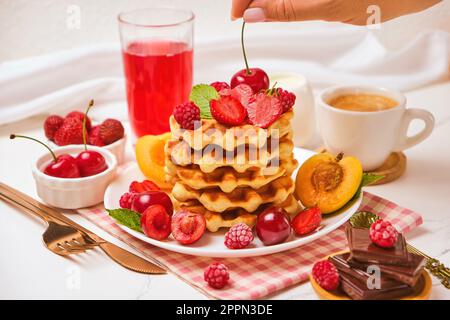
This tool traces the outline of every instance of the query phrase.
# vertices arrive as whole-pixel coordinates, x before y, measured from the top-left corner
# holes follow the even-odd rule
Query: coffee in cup
[[[385,96],[373,94],[351,94],[341,95],[334,98],[327,103],[335,108],[349,111],[368,112],[373,112],[385,110],[393,108],[399,104],[396,101]]]
[[[337,154],[341,152],[359,158],[365,171],[369,171],[379,168],[393,151],[399,151],[410,148],[427,138],[432,132],[434,125],[434,117],[430,112],[420,109],[406,108],[406,99],[404,95],[396,91],[382,88],[367,86],[337,86],[326,89],[319,95],[317,111],[319,128],[326,149],[330,152]],[[408,128],[413,119],[423,120],[425,126],[420,132],[408,137]]]

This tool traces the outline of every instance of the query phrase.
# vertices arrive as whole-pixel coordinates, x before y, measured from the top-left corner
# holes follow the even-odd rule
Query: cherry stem
[[[85,151],[87,151],[86,133],[87,130],[86,129],[87,116],[90,109],[94,104],[94,100],[90,100],[89,104],[85,112],[83,120],[83,133],[82,131],[83,136],[83,140]]]
[[[276,81],[270,89],[269,88],[267,92],[269,96],[271,96],[275,94],[273,93],[277,93],[276,88],[275,88],[277,84],[277,83]]]
[[[51,154],[55,163],[57,162],[57,160],[56,156],[49,146],[42,142],[34,138],[22,135],[10,134],[10,139],[21,138],[28,139],[37,142],[42,145],[46,148],[48,149],[48,150]]]
[[[246,74],[249,75],[251,74],[251,72],[248,64],[245,47],[244,42],[244,38],[245,20],[242,25],[241,34],[241,45],[244,59],[246,67]]]

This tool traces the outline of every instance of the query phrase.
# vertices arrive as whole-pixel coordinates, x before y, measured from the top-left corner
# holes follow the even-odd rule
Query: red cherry
[[[246,68],[241,70],[234,74],[230,81],[230,85],[232,89],[241,84],[245,84],[249,85],[252,89],[253,93],[257,93],[261,91],[269,88],[269,78],[266,72],[259,68],[249,68],[249,65],[247,59],[244,42],[244,36],[245,22],[243,22],[241,32],[241,44],[243,55],[244,60]]]
[[[148,191],[139,194],[134,197],[132,202],[131,209],[136,212],[143,213],[149,206],[158,204],[163,206],[166,210],[169,215],[173,215],[173,205],[171,200],[169,196],[165,193],[161,191]]]
[[[146,209],[141,217],[141,224],[143,232],[149,237],[153,239],[160,240],[167,239],[171,232],[171,219],[164,206],[156,204],[158,205],[151,205]]]
[[[85,150],[79,154],[76,158],[77,163],[82,177],[92,176],[100,173],[106,170],[108,166],[107,165],[105,159],[102,154],[96,151],[87,150],[87,143],[86,145],[87,137],[87,128],[88,112],[95,102],[91,99],[85,112],[83,120],[83,131],[82,133]]]
[[[95,175],[104,171],[107,169],[107,165],[105,159],[102,154],[96,151],[86,150],[80,153],[79,153],[76,159],[77,164],[79,168],[81,176],[84,177]]]
[[[75,159],[71,156],[67,154],[64,154],[57,157],[55,162],[54,159],[50,164],[46,166],[43,172],[50,176],[62,178],[80,178],[80,172]]]
[[[248,73],[247,69],[243,69],[234,74],[230,81],[231,88],[235,88],[237,86],[241,84],[245,84],[251,87],[254,93],[264,90],[268,89],[270,84],[268,75],[265,71],[259,68],[250,68]]]
[[[180,243],[184,245],[194,243],[200,239],[204,233],[206,229],[206,221],[203,215],[187,211],[182,209],[175,214],[172,218],[172,222],[171,224],[173,237]]]
[[[256,225],[256,231],[259,239],[266,245],[273,245],[278,244],[283,242],[290,236],[291,232],[291,228],[287,213],[284,209],[277,207],[270,207],[263,211],[258,217]]]
[[[80,177],[80,172],[77,164],[75,159],[71,156],[67,154],[59,155],[61,156],[56,157],[55,153],[51,150],[49,146],[42,142],[34,138],[22,135],[11,134],[10,139],[20,138],[27,139],[31,140],[40,144],[46,148],[50,153],[53,159],[51,163],[46,166],[43,172],[48,175],[61,178],[76,178]]]

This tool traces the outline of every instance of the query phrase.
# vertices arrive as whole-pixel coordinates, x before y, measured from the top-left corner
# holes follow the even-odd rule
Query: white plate
[[[164,241],[160,241],[149,238],[143,234],[135,231],[122,225],[117,224],[126,232],[141,240],[161,248],[176,252],[198,256],[217,257],[240,257],[257,256],[275,253],[284,251],[304,245],[327,234],[336,229],[347,221],[358,209],[362,200],[360,196],[357,200],[348,205],[337,213],[324,216],[321,229],[316,232],[306,236],[300,237],[292,235],[286,242],[277,245],[269,246],[264,246],[260,240],[256,237],[251,246],[245,249],[236,250],[228,249],[223,243],[226,230],[222,230],[216,233],[206,232],[198,242],[191,245],[182,245],[176,241],[170,236],[168,240]],[[138,168],[137,164],[134,164],[118,176],[109,186],[106,191],[104,199],[105,207],[110,209],[119,208],[119,200],[121,195],[128,190],[129,184],[134,180],[143,180],[145,178]],[[295,148],[294,153],[295,158],[302,164],[305,160],[314,155],[314,152],[305,149]],[[295,178],[296,172],[293,175]]]

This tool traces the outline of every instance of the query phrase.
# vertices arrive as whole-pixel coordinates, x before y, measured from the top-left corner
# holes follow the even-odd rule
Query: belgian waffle
[[[222,192],[219,188],[198,190],[191,188],[180,182],[176,183],[172,190],[172,194],[178,201],[183,202],[193,200],[197,200],[208,210],[216,212],[221,212],[235,208],[241,208],[251,212],[255,211],[260,205],[267,203],[272,203],[276,204],[281,203],[294,191],[294,184],[290,176],[283,176],[256,190],[250,187],[240,187],[235,189],[231,192],[227,193]]]
[[[226,151],[215,145],[210,148],[195,152],[186,141],[172,140],[168,141],[165,146],[165,153],[171,162],[179,166],[188,166],[193,164],[198,165],[200,170],[205,173],[211,173],[216,169],[224,166],[231,167],[237,172],[242,173],[250,169],[266,168],[271,162],[292,156],[294,146],[291,132],[289,134],[278,140],[274,146],[270,140],[265,141],[267,143],[262,149],[253,148],[249,146],[238,147],[232,151]]]
[[[253,227],[256,223],[257,215],[269,206],[271,204],[266,204],[261,206],[251,213],[241,208],[231,209],[220,213],[208,210],[196,200],[184,203],[179,203],[175,202],[176,207],[183,208],[196,213],[204,215],[207,229],[211,232],[216,232],[221,228],[228,228],[237,223],[245,223],[251,227]],[[286,209],[285,210],[290,214],[295,214],[300,210],[300,205],[293,195],[289,195],[286,200],[276,206]]]
[[[246,170],[245,172],[240,173],[229,167],[221,167],[216,169],[210,173],[205,173],[200,170],[198,165],[182,166],[177,166],[172,163],[170,159],[166,159],[166,165],[165,170],[168,181],[173,185],[179,181],[191,188],[196,189],[220,188],[223,192],[227,193],[231,192],[237,188],[245,186],[250,187],[254,189],[258,189],[278,178],[282,176],[290,176],[298,165],[298,161],[292,156],[280,160],[279,166]]]
[[[192,148],[196,150],[200,150],[210,145],[215,145],[219,146],[223,149],[229,151],[234,150],[234,148],[243,144],[254,146],[261,146],[273,134],[277,134],[277,138],[281,138],[293,131],[290,122],[293,117],[293,110],[285,113],[270,126],[266,129],[259,128],[249,124],[236,127],[230,127],[223,125],[212,119],[201,119],[201,128],[194,130],[183,130],[172,115],[169,121],[172,135],[172,140],[183,140]]]

